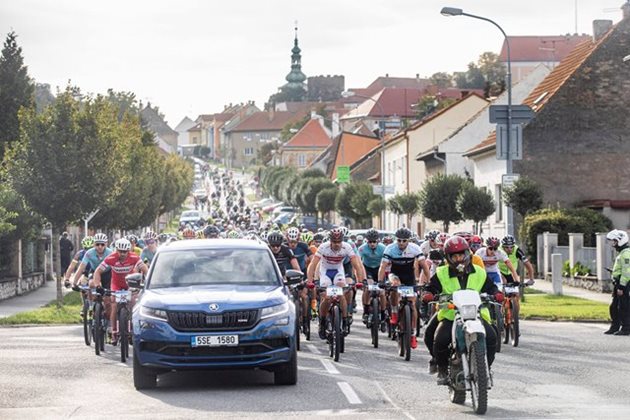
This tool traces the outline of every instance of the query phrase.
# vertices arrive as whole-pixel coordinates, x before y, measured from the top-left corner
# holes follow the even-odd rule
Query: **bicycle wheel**
[[[102,349],[104,339],[103,318],[103,306],[101,302],[96,302],[93,309],[94,313],[93,321],[94,327],[94,338],[95,354],[99,356]]]
[[[307,302],[304,302],[304,305],[306,305],[306,315],[303,319],[303,330],[305,337],[307,341],[310,341],[311,329],[311,325],[312,315],[311,310]],[[308,302],[308,297],[307,300]]]
[[[332,340],[334,349],[333,354],[334,361],[339,361],[339,357],[340,353],[342,336],[342,323],[340,310],[338,306],[334,304],[332,313],[333,323],[333,335]]]
[[[298,296],[295,300],[294,298],[296,313],[296,348],[299,352],[300,350],[301,334],[301,330],[302,318],[301,313],[300,300]]]
[[[125,363],[128,356],[128,330],[129,314],[127,308],[123,307],[119,310],[118,319],[118,329],[119,341],[121,357],[121,362]]]
[[[511,338],[511,343],[513,347],[517,347],[519,343],[520,334],[519,317],[519,310],[517,306],[513,306],[512,311],[512,321],[510,330]]]
[[[511,317],[512,317],[511,312],[511,304],[508,298],[503,305],[504,312],[503,310],[503,320],[504,318],[502,336],[503,340],[503,344],[508,344],[510,339]]]
[[[371,310],[372,314],[371,333],[372,343],[374,348],[378,348],[378,337],[380,326],[380,317],[379,302],[378,297],[372,298]]]
[[[83,305],[81,315],[83,320],[83,324],[84,340],[86,345],[89,346],[91,345],[90,328],[88,317],[89,307],[89,301],[87,297],[88,296],[84,296]]]
[[[494,321],[493,328],[497,337],[496,352],[499,353],[501,352],[502,344],[502,337],[504,333],[503,319],[503,315],[501,310],[499,306],[493,306],[493,315]]]
[[[411,337],[413,332],[412,329],[412,313],[410,303],[407,303],[404,307],[404,318],[403,325],[402,334],[404,349],[404,356],[406,361],[410,361],[411,351]]]

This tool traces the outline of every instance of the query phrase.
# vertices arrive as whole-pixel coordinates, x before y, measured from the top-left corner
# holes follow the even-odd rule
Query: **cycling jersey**
[[[82,261],[83,257],[87,251],[88,250],[82,249],[75,253],[75,254],[72,261],[78,263],[79,263]]]
[[[413,243],[408,243],[404,250],[401,250],[397,243],[392,243],[386,247],[383,256],[383,260],[391,264],[391,268],[390,272],[399,278],[402,284],[410,286],[415,284],[416,280],[414,268],[415,261],[423,256],[419,246]]]
[[[144,262],[145,262],[149,265],[150,265],[155,254],[155,252],[153,252],[147,247],[145,247],[140,254],[140,259]]]
[[[358,253],[361,258],[362,262],[364,266],[372,268],[376,268],[380,267],[380,266],[386,246],[379,242],[374,250],[368,244],[364,244],[358,249]]]
[[[339,251],[334,251],[331,247],[331,242],[326,242],[319,246],[316,254],[320,259],[320,278],[326,276],[326,270],[336,270],[345,276],[345,271],[343,267],[343,263],[345,258],[351,259],[356,255],[349,243],[341,242]]]
[[[498,263],[507,261],[508,257],[502,250],[498,249],[494,251],[494,255],[491,256],[487,254],[487,247],[478,249],[475,254],[480,257],[483,261],[485,269],[487,273],[494,272],[498,273],[499,271]]]
[[[110,248],[105,247],[102,255],[100,257],[97,253],[96,248],[92,248],[86,252],[81,261],[86,267],[90,267],[90,272],[93,272],[103,261],[103,260],[113,252]]]
[[[128,286],[125,277],[143,266],[144,264],[138,255],[132,252],[128,253],[126,258],[121,263],[119,253],[117,252],[111,254],[106,258],[103,261],[99,266],[102,271],[107,271],[111,270],[112,275],[111,284],[111,288],[113,291],[124,290],[128,289]]]
[[[311,251],[307,244],[303,242],[298,242],[296,247],[291,249],[294,255],[297,260],[299,265],[302,272],[305,272],[306,268],[306,259],[312,255]]]
[[[280,269],[283,276],[285,275],[287,269],[292,269],[291,261],[295,256],[292,250],[286,245],[282,244],[277,254],[272,252],[272,253]]]

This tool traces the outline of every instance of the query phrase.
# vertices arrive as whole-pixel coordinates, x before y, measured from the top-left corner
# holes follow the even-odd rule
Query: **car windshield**
[[[186,211],[181,214],[181,217],[199,217],[199,212],[195,211]]]
[[[279,284],[279,278],[272,261],[272,258],[267,250],[243,249],[197,249],[166,252],[159,254],[153,262],[154,266],[149,281],[149,288],[182,287],[206,285],[256,285],[271,286]]]

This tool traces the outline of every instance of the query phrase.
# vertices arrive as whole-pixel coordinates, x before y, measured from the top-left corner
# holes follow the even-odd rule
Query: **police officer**
[[[614,283],[613,298],[610,308],[611,326],[604,334],[610,334],[622,336],[630,335],[630,297],[628,288],[630,281],[630,254],[629,237],[627,232],[615,229],[607,234],[607,238],[618,253],[614,263],[612,274]]]

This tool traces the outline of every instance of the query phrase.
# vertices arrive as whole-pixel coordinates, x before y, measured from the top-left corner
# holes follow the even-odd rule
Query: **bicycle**
[[[92,317],[92,312],[91,303],[89,299],[89,294],[90,288],[86,285],[80,285],[70,286],[70,282],[66,282],[65,287],[81,293],[82,302],[82,307],[80,315],[82,319],[84,337],[84,341],[87,346],[91,346],[92,336],[93,335],[92,328],[93,324]]]
[[[344,292],[350,289],[350,286],[341,287],[335,286],[324,287],[317,288],[318,292],[326,292],[327,296],[330,300],[330,305],[326,319],[326,335],[329,346],[329,356],[331,357],[337,362],[341,353],[345,352],[345,337],[346,333],[343,329],[342,312],[340,305]]]
[[[400,356],[405,358],[405,361],[409,361],[411,354],[411,337],[414,332],[412,328],[412,316],[413,312],[412,307],[413,303],[411,299],[416,296],[416,292],[420,286],[391,286],[388,288],[397,290],[400,298],[398,310],[398,322],[395,329],[395,335],[398,342],[399,354]]]
[[[513,347],[517,347],[519,343],[520,333],[519,317],[520,307],[520,291],[519,286],[524,284],[511,283],[504,286],[504,290],[505,298],[503,304],[504,327],[503,344],[511,343]]]
[[[483,301],[482,305],[488,307],[492,321],[491,325],[494,330],[497,337],[496,352],[501,353],[502,339],[505,333],[504,316],[502,309],[502,304],[495,301],[492,299],[488,298]]]
[[[129,356],[129,344],[131,333],[131,313],[128,304],[131,300],[132,293],[131,290],[121,290],[119,291],[110,291],[110,295],[114,297],[117,304],[117,322],[116,326],[120,348],[121,358],[121,362],[124,364]]]
[[[379,334],[379,330],[383,331],[385,327],[384,323],[387,319],[381,319],[381,315],[380,296],[382,289],[379,284],[367,284],[367,291],[370,295],[370,306],[371,312],[368,317],[367,326],[371,332],[372,345],[376,348],[378,348]]]
[[[105,316],[105,309],[103,301],[103,294],[110,291],[105,289],[103,293],[101,293],[96,289],[92,291],[93,300],[93,337],[95,352],[97,356],[104,350],[106,329],[107,331],[108,320]]]
[[[306,305],[301,296],[301,291],[305,287],[303,283],[299,283],[294,285],[289,285],[296,312],[296,330],[298,333],[296,339],[296,347],[299,352],[301,348],[300,344],[301,340],[300,335],[303,331],[307,341],[310,341],[310,324],[311,320],[309,316],[312,312],[307,309],[307,315],[303,316],[303,305]]]

